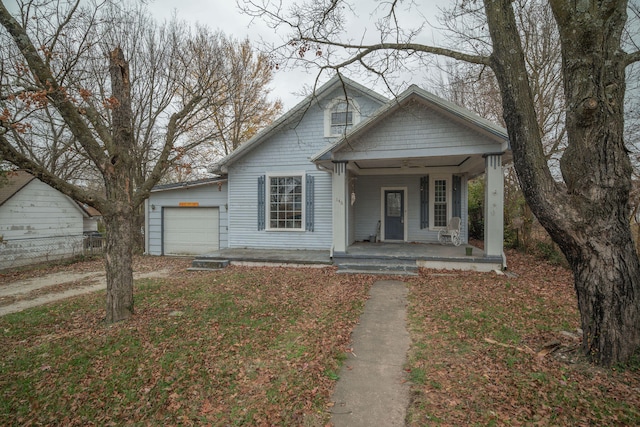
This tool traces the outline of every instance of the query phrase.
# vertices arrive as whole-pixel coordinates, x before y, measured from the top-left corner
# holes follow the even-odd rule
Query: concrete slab
[[[266,249],[232,248],[226,248],[218,251],[197,256],[195,260],[209,260],[222,259],[230,261],[232,264],[245,263],[258,263],[259,266],[265,263],[295,264],[302,265],[307,265],[318,264],[324,266],[332,264],[328,250],[324,251],[320,250],[300,250]]]
[[[386,426],[405,426],[406,409],[409,403],[409,387],[404,369],[410,339],[406,324],[407,286],[401,281],[386,280],[375,282],[371,289],[369,298],[359,322],[352,335],[352,343],[353,353],[348,353],[348,357],[341,370],[339,379],[333,394],[332,422],[335,427]]]

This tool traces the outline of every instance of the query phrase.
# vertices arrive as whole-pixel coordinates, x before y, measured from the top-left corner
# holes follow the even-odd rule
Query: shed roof
[[[177,189],[182,188],[187,188],[218,183],[223,183],[227,181],[226,177],[217,176],[219,177],[206,178],[197,180],[181,182],[158,185],[152,188],[151,192],[157,192]]]
[[[16,170],[7,172],[7,182],[0,186],[0,206],[1,206],[12,197],[16,194],[30,182],[36,178],[29,173],[23,170]]]

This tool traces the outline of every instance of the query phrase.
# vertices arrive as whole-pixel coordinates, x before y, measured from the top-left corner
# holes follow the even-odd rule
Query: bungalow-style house
[[[9,171],[7,181],[0,186],[0,270],[75,256],[83,253],[83,230],[85,222],[91,227],[91,213],[70,198],[23,170]]]
[[[505,267],[503,251],[503,163],[510,160],[508,138],[505,129],[413,85],[394,99],[388,99],[351,80],[336,75],[312,95],[214,166],[213,171],[222,177],[227,198],[214,203],[225,216],[220,215],[220,250],[323,251],[334,261],[359,253],[365,241],[382,256],[402,247],[417,253],[424,248],[425,254],[414,256],[419,265],[426,265],[427,259],[439,262],[450,260],[458,263],[481,262],[491,269]],[[465,258],[464,245],[453,252],[447,246],[421,245],[438,242],[438,232],[446,227],[452,218],[460,218],[460,241],[468,243],[467,208],[467,182],[484,173],[486,181],[484,252],[476,247],[474,256]],[[178,191],[176,200],[185,203],[185,207],[194,206],[198,201]],[[163,201],[151,198],[149,203],[160,207]],[[149,253],[162,254],[151,246]]]

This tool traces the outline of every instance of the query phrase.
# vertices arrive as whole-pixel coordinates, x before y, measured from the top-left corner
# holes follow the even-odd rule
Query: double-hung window
[[[449,221],[453,217],[461,217],[462,213],[463,179],[461,175],[428,175],[420,178],[420,229],[438,229],[446,227]]]
[[[274,230],[303,230],[304,207],[303,203],[304,199],[303,187],[304,175],[270,175],[267,182],[268,193],[267,197],[268,203],[268,219],[269,229]]]
[[[434,179],[434,199],[433,203],[434,215],[434,227],[446,227],[447,223],[447,204],[448,200],[447,193],[447,179]]]
[[[437,228],[446,227],[449,219],[451,216],[451,202],[452,198],[451,189],[451,176],[433,176],[430,180],[430,198],[429,202],[430,208],[430,228]]]

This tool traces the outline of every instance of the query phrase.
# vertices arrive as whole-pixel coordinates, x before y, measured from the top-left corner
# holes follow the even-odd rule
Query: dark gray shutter
[[[462,199],[461,176],[457,175],[453,175],[452,180],[453,185],[452,194],[452,217],[461,217],[461,205]]]
[[[264,175],[258,177],[258,184],[257,207],[257,230],[264,230],[266,225],[265,216],[265,210],[266,187],[265,183],[266,179]]]
[[[424,229],[429,227],[429,175],[420,178],[420,228]]]
[[[310,175],[306,175],[306,208],[305,213],[306,221],[306,231],[314,232],[314,176]]]

